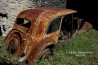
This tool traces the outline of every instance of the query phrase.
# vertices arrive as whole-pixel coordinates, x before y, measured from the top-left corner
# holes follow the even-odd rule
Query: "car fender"
[[[12,38],[13,33],[14,34],[18,34],[20,38],[22,37],[19,32],[20,31],[14,29],[12,30],[8,33],[8,34],[5,39],[6,47],[6,49],[8,49],[9,43]],[[22,40],[21,41],[22,43]]]
[[[32,63],[32,65],[35,64],[36,61],[40,56],[41,51],[45,49],[46,48],[51,45],[55,45],[55,41],[51,38],[48,37],[44,39],[39,42],[32,48],[30,53],[26,58],[20,65],[31,65]],[[28,62],[30,63],[26,64],[26,63],[28,59]]]

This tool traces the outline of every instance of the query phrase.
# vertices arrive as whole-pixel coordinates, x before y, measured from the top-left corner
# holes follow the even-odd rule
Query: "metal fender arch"
[[[56,45],[54,44],[55,42],[53,39],[48,37],[49,38],[46,38],[35,45],[35,46],[31,51],[31,52],[28,56],[24,61],[19,64],[22,65],[34,65],[38,62],[37,61],[40,57],[41,52],[45,49],[49,47],[51,48]]]
[[[22,41],[21,34],[16,30],[12,30],[8,33],[12,33],[9,35],[7,35],[5,39],[6,49],[8,49],[9,45],[9,43],[13,37],[14,34],[18,35],[19,39],[20,39],[20,43],[22,43]]]

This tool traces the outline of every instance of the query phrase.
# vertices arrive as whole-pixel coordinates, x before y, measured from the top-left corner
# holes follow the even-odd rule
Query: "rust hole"
[[[28,64],[28,60],[26,60],[25,63]]]
[[[20,56],[23,57],[25,56],[25,53],[24,53]]]

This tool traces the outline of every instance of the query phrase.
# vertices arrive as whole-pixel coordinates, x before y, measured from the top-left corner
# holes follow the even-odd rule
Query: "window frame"
[[[17,18],[15,24],[22,26],[22,27],[30,29],[31,25],[31,21],[27,19],[23,18]],[[30,22],[30,26],[28,27],[24,26],[23,24],[19,24],[17,23],[18,19],[23,19],[23,22],[22,21],[19,22],[25,23],[24,22],[26,20]]]
[[[59,31],[59,30],[61,26],[63,16],[58,16],[60,17],[57,17],[51,20],[51,22],[49,22],[47,28],[46,27],[46,32],[44,33],[49,34]],[[49,27],[52,22],[57,19],[60,18],[61,18],[60,22],[59,27],[56,31],[48,33]]]

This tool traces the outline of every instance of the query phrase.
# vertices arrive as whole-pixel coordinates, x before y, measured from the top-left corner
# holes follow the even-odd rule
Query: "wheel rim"
[[[13,37],[10,41],[9,43],[9,47],[8,52],[13,55],[16,54],[20,46],[20,40],[18,36],[17,35],[13,35]]]

